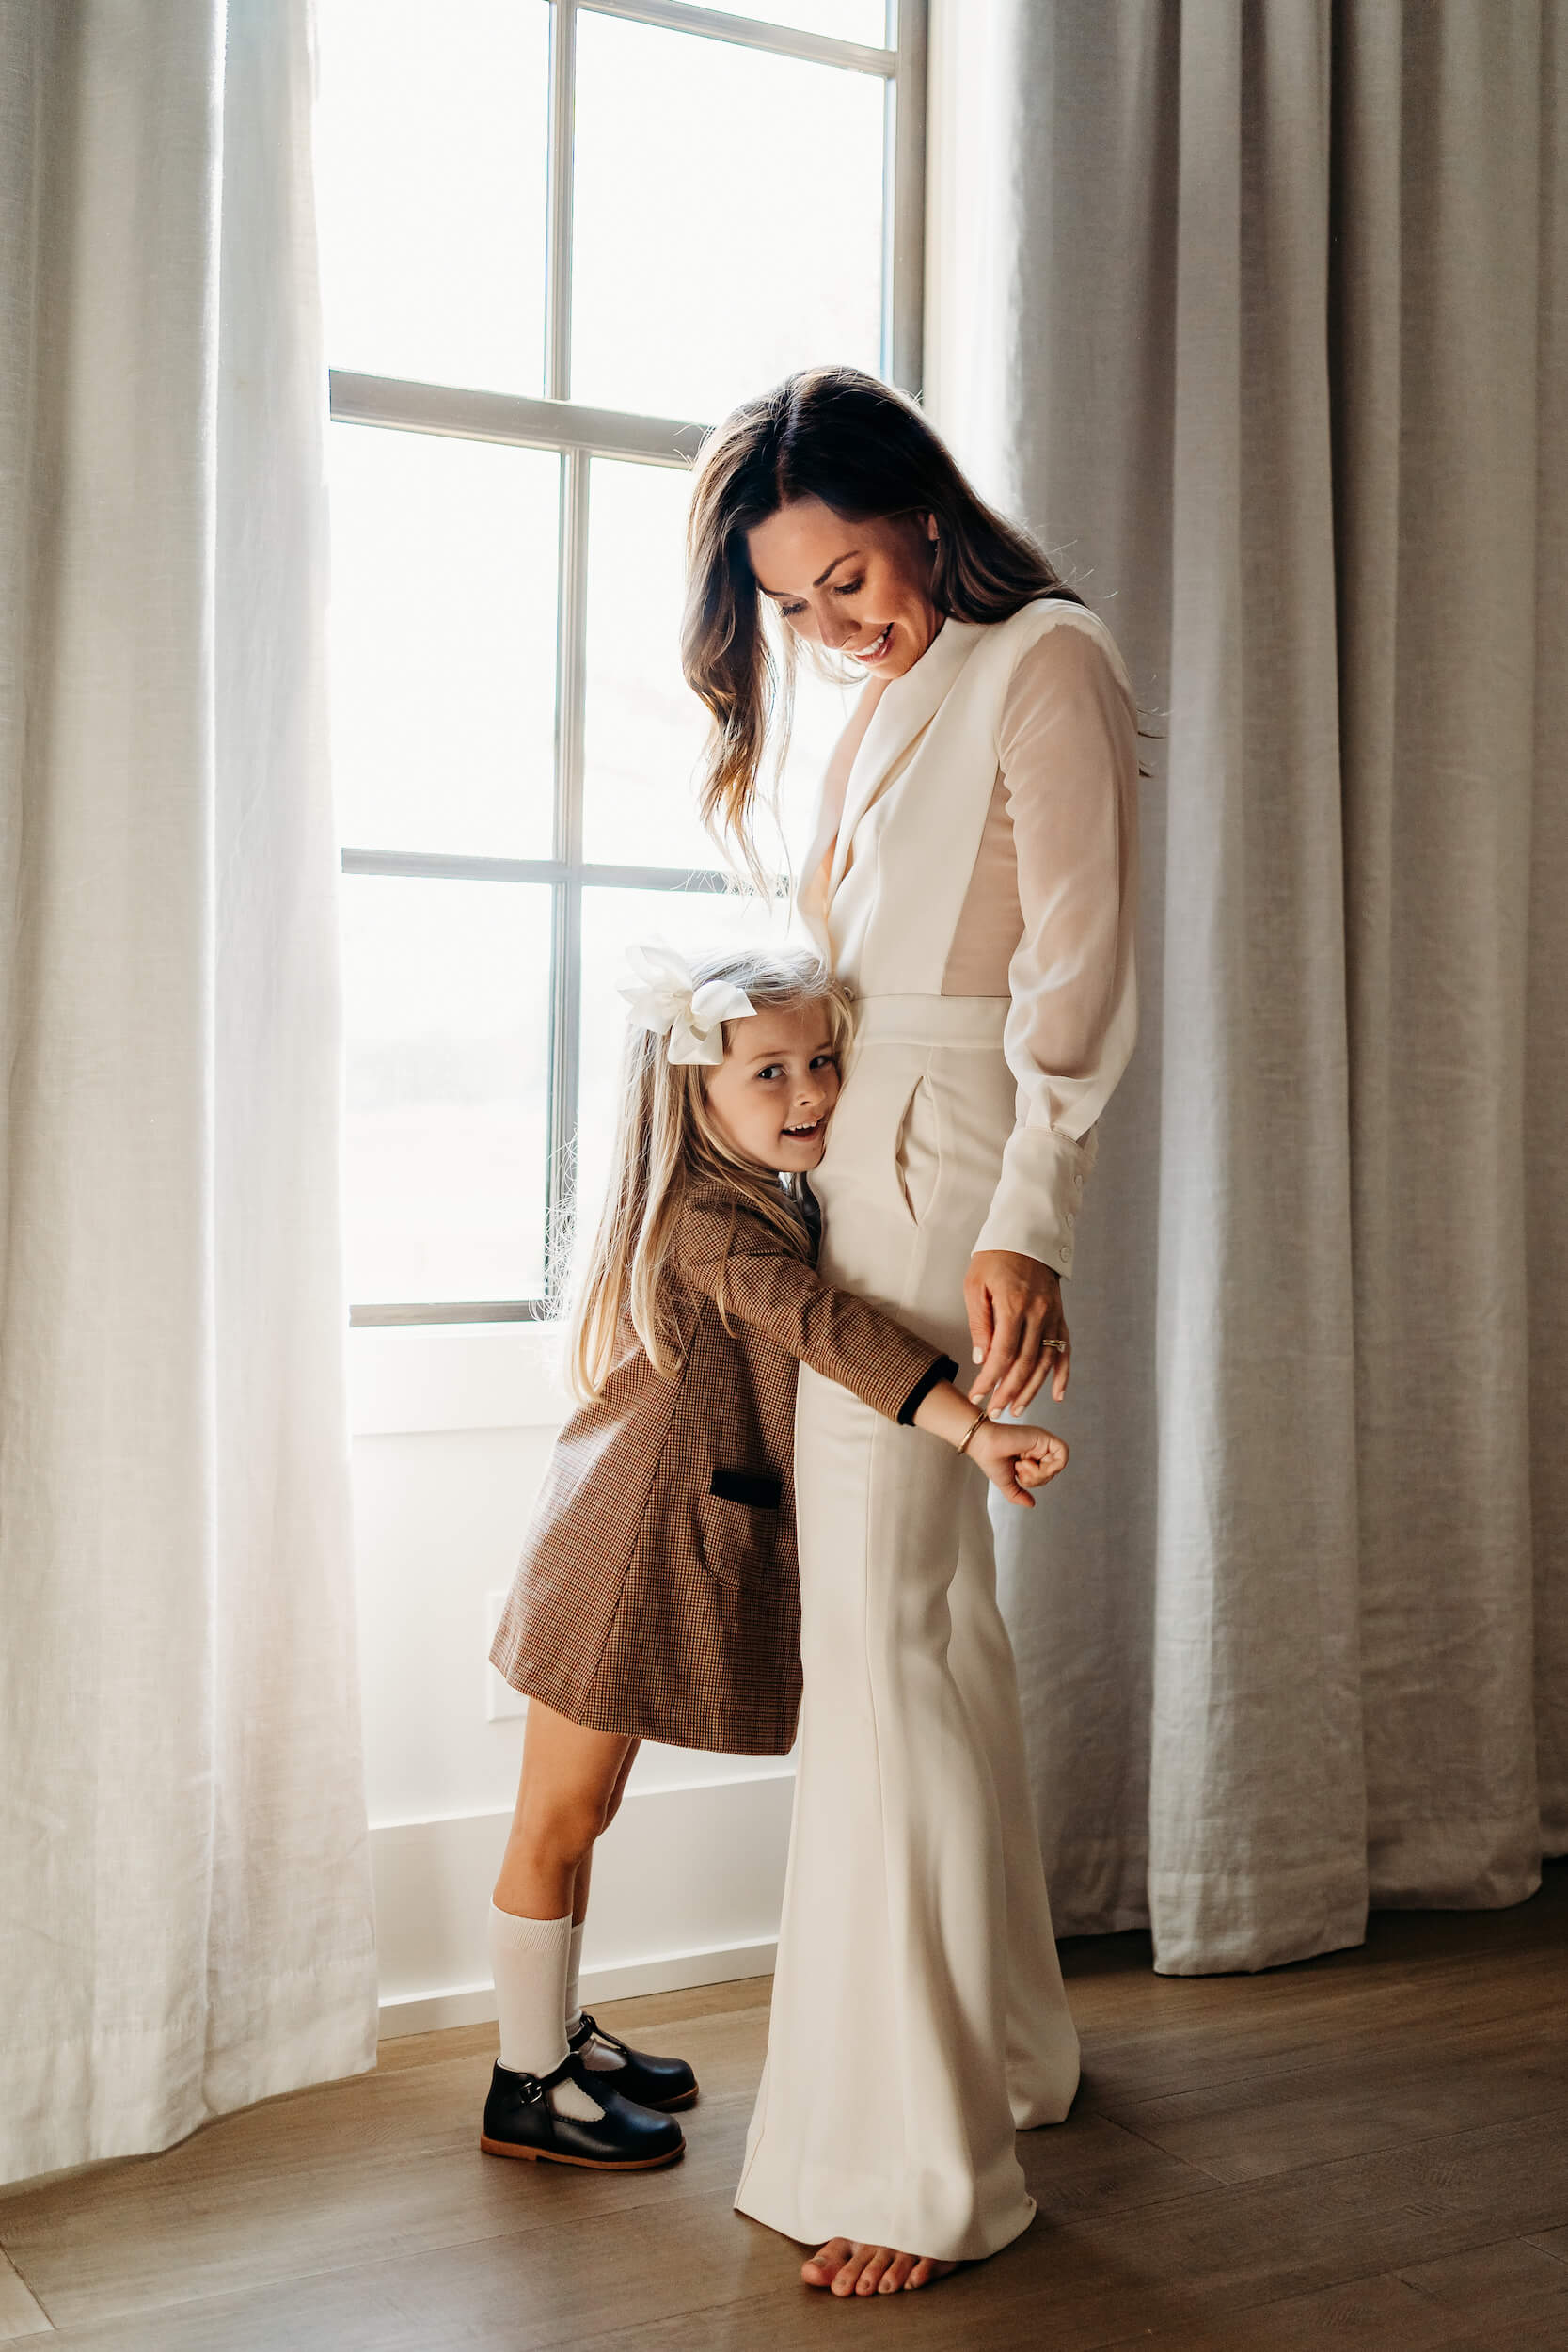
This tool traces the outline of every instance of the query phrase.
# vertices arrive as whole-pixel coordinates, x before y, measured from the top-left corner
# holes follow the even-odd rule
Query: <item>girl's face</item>
[[[746,534],[749,558],[759,589],[800,636],[847,657],[872,675],[885,679],[904,675],[920,659],[939,630],[942,617],[930,599],[931,555],[937,532],[934,517],[899,516],[848,522],[816,498],[789,501]]]
[[[768,1170],[796,1174],[815,1168],[822,1157],[829,1120],[838,1098],[840,1077],[827,1007],[806,1003],[783,1009],[767,1009],[730,1024],[730,1043],[724,1058],[706,1082],[705,1101],[716,1126],[734,1151]]]

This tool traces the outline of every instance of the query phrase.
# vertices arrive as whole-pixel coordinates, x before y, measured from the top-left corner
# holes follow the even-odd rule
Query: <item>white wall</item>
[[[488,1711],[509,1696],[486,1661],[494,1597],[506,1588],[564,1403],[548,1375],[545,1335],[530,1326],[449,1326],[356,1330],[349,1337],[364,1719],[385,2032],[412,2031],[494,2015],[483,1935],[490,1891],[516,1788],[522,1721]],[[602,1842],[584,1950],[584,1985],[589,1998],[718,1980],[771,1968],[793,1788],[793,1766],[784,1758],[731,1758],[648,1746],[639,1757],[620,1818]]]

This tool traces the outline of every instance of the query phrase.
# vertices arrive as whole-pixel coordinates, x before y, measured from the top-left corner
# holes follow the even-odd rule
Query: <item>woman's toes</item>
[[[884,2247],[838,2238],[826,2243],[802,2265],[801,2278],[808,2286],[825,2288],[839,2296],[894,2292],[903,2288],[920,2288],[950,2274],[958,2266],[957,2263],[919,2257]]]
[[[867,2244],[856,2243],[851,2246],[847,2258],[832,2279],[831,2291],[837,2296],[847,2296],[856,2293],[866,2265],[879,2249]]]
[[[920,2258],[914,2265],[904,2283],[908,2288],[917,2289],[951,2274],[958,2266],[955,2261],[939,2261],[928,2258]]]
[[[884,2276],[895,2258],[895,2249],[878,2246],[872,2251],[860,2274],[856,2283],[856,2293],[864,2296],[877,2292]]]
[[[832,2286],[836,2275],[852,2252],[851,2242],[842,2237],[827,2242],[802,2266],[802,2280],[810,2286],[823,2288]]]

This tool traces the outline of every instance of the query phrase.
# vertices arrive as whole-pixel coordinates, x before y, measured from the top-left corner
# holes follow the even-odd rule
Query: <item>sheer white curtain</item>
[[[374,1979],[353,1636],[337,1189],[338,1098],[334,850],[324,744],[322,407],[309,165],[310,64],[305,0],[91,0],[0,12],[0,1014],[8,1087],[0,1182],[0,2178],[166,2143],[214,2112],[372,2060]]]
[[[1568,10],[1560,0],[1118,0],[1115,8],[934,1],[930,405],[966,461],[1042,534],[1122,640],[1149,723],[1140,1056],[1111,1108],[1073,1285],[1072,1471],[1046,1510],[1002,1532],[1054,1906],[1064,1932],[1151,1922],[1163,1971],[1257,1967],[1356,1941],[1370,1903],[1491,1906],[1522,1899],[1568,1834]]]

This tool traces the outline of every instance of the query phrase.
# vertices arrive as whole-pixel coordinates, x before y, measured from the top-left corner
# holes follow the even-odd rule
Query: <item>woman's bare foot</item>
[[[801,2278],[809,2287],[827,2288],[836,2296],[862,2296],[921,2288],[949,2275],[959,2265],[954,2261],[920,2257],[882,2246],[849,2241],[841,2237],[828,2242],[802,2265]]]

